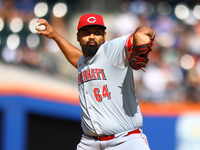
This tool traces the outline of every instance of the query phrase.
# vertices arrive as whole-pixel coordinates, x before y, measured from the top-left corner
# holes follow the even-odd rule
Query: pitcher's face
[[[98,26],[87,26],[80,30],[77,34],[77,39],[79,42],[83,52],[84,56],[84,57],[93,56],[94,56],[101,45],[105,42],[106,34],[105,30],[102,27]]]

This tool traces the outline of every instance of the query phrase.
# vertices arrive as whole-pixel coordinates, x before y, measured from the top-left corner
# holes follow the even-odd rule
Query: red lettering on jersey
[[[83,82],[82,78],[82,74],[79,74],[78,77],[78,84],[81,84]]]
[[[98,79],[100,79],[99,73],[99,69],[95,68],[94,70],[95,70],[97,80]]]
[[[104,73],[104,70],[102,69],[100,69],[100,72],[103,80],[106,80]]]
[[[82,73],[82,77],[84,82],[87,81],[86,73],[85,69]]]
[[[87,80],[90,80],[91,78],[90,74],[90,70],[88,69],[86,70]]]
[[[92,80],[107,80],[105,74],[104,75],[104,71],[105,70],[96,68],[94,69],[89,69],[82,71],[83,72],[79,74],[78,77],[78,84],[82,84],[84,82]]]
[[[96,79],[94,72],[94,69],[91,69],[90,71],[91,79]]]

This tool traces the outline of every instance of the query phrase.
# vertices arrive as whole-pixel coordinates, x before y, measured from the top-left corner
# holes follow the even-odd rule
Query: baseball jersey
[[[83,54],[79,59],[78,64],[78,84],[80,104],[82,109],[81,116],[81,124],[83,131],[86,135],[94,136],[99,135],[112,135],[136,129],[141,127],[143,122],[137,98],[135,94],[133,75],[133,71],[128,64],[126,57],[126,51],[125,42],[129,39],[130,35],[126,35],[128,36],[123,36],[104,43],[100,47],[94,57],[84,58]]]

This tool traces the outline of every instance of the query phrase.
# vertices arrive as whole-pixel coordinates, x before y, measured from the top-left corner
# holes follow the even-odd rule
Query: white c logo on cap
[[[90,23],[92,23],[96,22],[96,18],[94,17],[90,17],[86,20]]]

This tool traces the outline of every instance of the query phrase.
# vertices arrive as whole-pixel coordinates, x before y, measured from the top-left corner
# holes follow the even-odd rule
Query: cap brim
[[[106,29],[106,27],[102,25],[97,24],[94,24],[90,25],[86,25],[82,27],[79,29],[77,30],[79,31],[84,28],[86,27],[93,26],[98,26],[102,27],[105,31]]]

